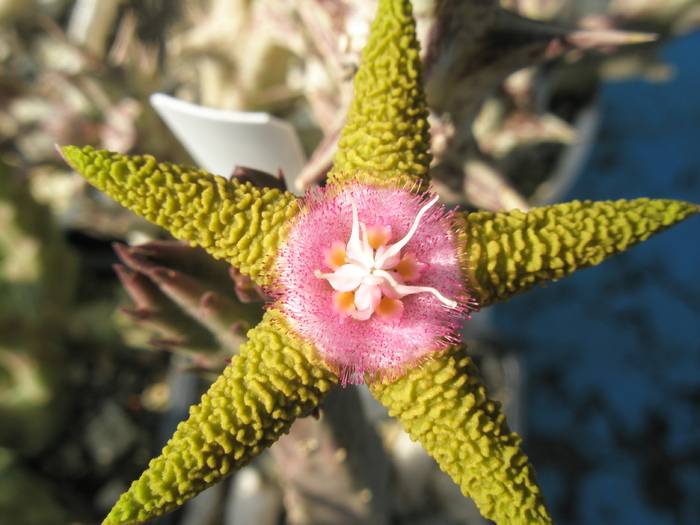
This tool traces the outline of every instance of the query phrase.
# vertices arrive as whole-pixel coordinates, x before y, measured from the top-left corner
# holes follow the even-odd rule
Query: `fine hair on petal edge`
[[[368,181],[333,181],[324,188],[309,189],[300,205],[300,213],[292,220],[275,262],[277,266],[267,273],[272,279],[266,289],[277,298],[273,306],[283,312],[293,330],[316,347],[326,363],[339,373],[343,383],[362,382],[368,371],[377,378],[404,374],[408,365],[459,341],[458,331],[474,307],[462,267],[464,256],[458,246],[453,212],[442,205],[432,205],[436,195],[428,191],[417,193],[410,191],[420,186],[415,182],[371,184],[376,180],[367,174]],[[396,259],[417,261],[422,268],[405,284],[395,282],[389,271],[396,263],[380,255],[366,254],[371,259],[348,258],[343,265],[354,272],[351,282],[347,272],[333,276],[324,255],[331,245],[349,243],[345,249],[355,251],[358,240],[348,241],[359,231],[350,223],[359,219],[362,232],[373,224],[385,225],[391,232],[385,241],[387,251],[396,242]],[[332,301],[333,289],[352,290],[357,282],[368,288],[376,285],[378,279],[385,279],[387,301],[401,302],[401,309],[387,319],[377,317],[373,306],[360,316],[348,319]],[[343,303],[343,313],[346,307],[355,308],[351,303]],[[367,308],[357,301],[356,308]],[[351,302],[356,290],[349,293]],[[373,250],[367,244],[363,250]]]

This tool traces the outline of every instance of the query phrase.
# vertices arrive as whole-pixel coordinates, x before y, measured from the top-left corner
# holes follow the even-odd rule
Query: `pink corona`
[[[362,383],[365,374],[396,376],[409,365],[438,351],[457,339],[457,330],[468,312],[469,299],[451,226],[451,215],[436,204],[437,196],[415,194],[403,189],[353,183],[309,191],[280,252],[273,291],[279,298],[277,304],[292,321],[299,334],[315,343],[322,357],[339,372],[345,382]]]

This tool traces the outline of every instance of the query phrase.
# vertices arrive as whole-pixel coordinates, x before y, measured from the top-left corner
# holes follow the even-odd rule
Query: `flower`
[[[317,408],[326,394],[341,381],[360,381],[364,371],[371,392],[477,504],[483,515],[501,525],[548,525],[552,523],[533,469],[520,446],[520,438],[510,430],[497,402],[491,401],[464,344],[452,344],[460,318],[472,305],[464,276],[469,272],[471,292],[482,307],[504,301],[535,286],[601,262],[698,212],[697,205],[660,199],[610,202],[572,202],[521,212],[444,212],[429,194],[418,193],[429,185],[428,131],[417,38],[409,0],[381,0],[355,84],[354,96],[326,188],[310,192],[304,200],[276,189],[254,187],[250,182],[224,179],[193,168],[86,148],[66,147],[61,150],[66,160],[95,186],[139,214],[227,262],[278,296],[223,372],[143,474],[120,499],[103,523],[111,525],[142,523],[166,513],[243,466],[287,432],[295,419]]]
[[[362,383],[364,374],[396,376],[410,364],[459,340],[457,331],[471,304],[462,271],[463,266],[452,229],[452,214],[435,205],[438,197],[429,194],[417,195],[405,189],[355,182],[332,184],[325,188],[309,191],[279,253],[272,292],[278,295],[279,306],[302,336],[315,343],[325,360],[338,369],[343,382]]]

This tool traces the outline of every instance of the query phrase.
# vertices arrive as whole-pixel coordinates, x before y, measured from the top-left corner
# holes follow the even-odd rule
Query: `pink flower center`
[[[404,307],[401,299],[407,295],[419,293],[431,293],[450,309],[457,307],[458,302],[445,298],[436,288],[406,284],[417,281],[429,265],[418,260],[413,252],[401,253],[403,249],[416,232],[424,213],[437,202],[437,195],[421,208],[407,234],[395,244],[388,244],[392,236],[391,227],[380,224],[367,225],[359,221],[356,203],[351,201],[353,216],[352,229],[348,243],[335,239],[330,246],[321,247],[325,265],[333,271],[324,273],[316,268],[314,275],[318,278],[327,280],[333,289],[333,303],[334,313],[342,318],[350,316],[356,320],[365,321],[375,314],[383,322],[397,324],[402,318]]]

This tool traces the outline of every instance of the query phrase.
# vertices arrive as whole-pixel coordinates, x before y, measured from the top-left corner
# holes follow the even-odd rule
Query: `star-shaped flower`
[[[168,512],[246,464],[288,430],[295,419],[317,407],[327,392],[341,383],[366,381],[374,394],[477,504],[484,515],[500,524],[551,523],[533,468],[520,448],[520,438],[509,430],[499,404],[488,399],[481,378],[458,337],[457,327],[471,309],[490,305],[597,263],[636,244],[697,212],[696,205],[674,201],[643,199],[613,202],[575,202],[520,212],[444,212],[428,189],[429,135],[414,23],[408,0],[382,0],[356,79],[354,98],[326,188],[310,191],[303,199],[277,189],[263,189],[187,167],[158,163],[152,157],[130,157],[89,148],[66,147],[61,150],[67,161],[91,183],[141,215],[232,264],[276,296],[259,325],[248,333],[248,340],[175,433],[162,452],[119,501],[104,522],[110,524],[141,523]]]

